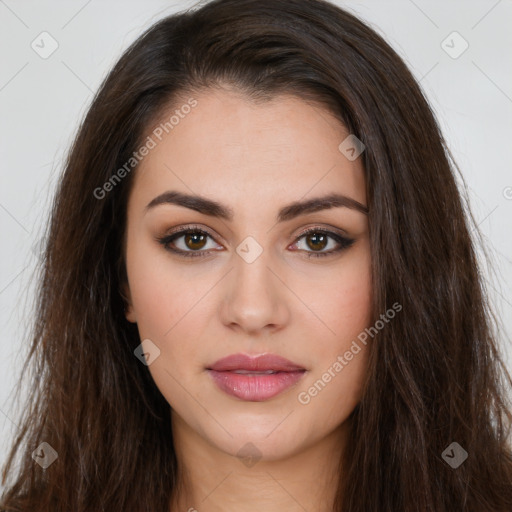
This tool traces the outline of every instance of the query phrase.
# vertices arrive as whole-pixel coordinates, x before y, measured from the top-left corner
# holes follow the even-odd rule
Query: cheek
[[[170,257],[163,248],[140,244],[134,244],[127,257],[127,270],[133,307],[136,313],[138,327],[141,332],[141,336],[152,337],[165,341],[179,327],[180,323],[187,315],[191,314],[205,293],[200,286],[192,285],[193,280],[196,284],[198,279],[191,276],[191,271],[177,271],[170,261]]]
[[[298,295],[305,299],[304,302],[316,316],[316,320],[309,315],[305,315],[302,320],[304,328],[312,335],[311,330],[315,329],[317,343],[316,347],[323,353],[321,357],[324,364],[327,353],[331,355],[345,349],[368,325],[371,321],[372,315],[372,294],[371,271],[369,249],[366,244],[361,244],[356,252],[347,253],[347,257],[333,266],[327,271],[323,269],[315,274],[311,273],[308,279],[297,283]]]
[[[325,309],[327,317],[326,322],[328,322],[342,346],[348,338],[353,339],[359,335],[368,325],[371,320],[371,312],[372,294],[370,277],[369,272],[357,272],[357,277],[348,275],[345,279],[341,279],[337,282],[332,283],[337,286],[331,293]]]

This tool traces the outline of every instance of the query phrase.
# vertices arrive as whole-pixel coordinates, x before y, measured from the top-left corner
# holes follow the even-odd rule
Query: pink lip
[[[265,354],[254,357],[243,354],[235,354],[219,360],[207,369],[214,381],[221,390],[232,396],[248,401],[263,401],[271,398],[279,394],[295,384],[300,380],[306,371],[304,368],[282,357],[271,354]],[[277,373],[260,374],[254,372],[272,371]],[[234,373],[238,371],[250,372],[252,373]]]

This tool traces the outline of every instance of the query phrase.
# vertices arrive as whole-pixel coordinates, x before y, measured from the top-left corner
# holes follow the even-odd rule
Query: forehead
[[[186,99],[164,112],[156,125],[145,135],[152,138],[156,144],[143,159],[136,171],[133,194],[149,201],[156,195],[171,188],[210,196],[234,206],[254,201],[260,209],[268,202],[295,200],[308,194],[317,195],[328,192],[343,193],[364,204],[366,200],[364,172],[360,158],[350,162],[338,148],[349,134],[344,125],[322,106],[291,96],[277,95],[268,102],[256,104],[241,93],[229,90],[210,89],[189,96],[197,102],[193,108],[183,108],[188,104]],[[161,130],[167,121],[167,129]]]

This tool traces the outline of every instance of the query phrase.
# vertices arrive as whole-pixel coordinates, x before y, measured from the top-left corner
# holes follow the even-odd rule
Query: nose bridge
[[[233,259],[234,270],[231,274],[229,291],[224,300],[223,319],[226,324],[238,324],[243,330],[254,331],[270,326],[275,329],[287,320],[288,312],[286,301],[286,296],[283,284],[274,274],[275,270],[272,261],[272,253],[269,249],[265,249],[254,237],[246,237],[237,247]]]

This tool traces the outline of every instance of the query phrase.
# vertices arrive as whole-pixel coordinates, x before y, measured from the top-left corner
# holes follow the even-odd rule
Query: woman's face
[[[288,456],[325,439],[343,424],[359,401],[367,363],[367,347],[359,342],[357,352],[353,343],[371,320],[370,252],[367,214],[341,202],[302,206],[335,193],[367,206],[363,166],[355,151],[346,150],[348,132],[327,110],[294,97],[280,96],[257,106],[240,94],[226,90],[206,90],[181,107],[171,125],[148,134],[155,144],[146,139],[149,150],[136,171],[128,206],[126,249],[128,320],[137,324],[151,376],[172,409],[173,423],[228,454],[235,455],[252,445],[258,456],[270,460]],[[294,363],[288,368],[269,358],[253,365],[236,357],[232,366],[212,368],[216,362],[236,353],[251,357],[271,353]],[[190,234],[175,232],[189,229]]]

